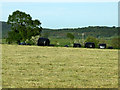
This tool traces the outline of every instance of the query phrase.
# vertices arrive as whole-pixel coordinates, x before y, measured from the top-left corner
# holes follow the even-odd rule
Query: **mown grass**
[[[2,84],[3,88],[117,88],[118,86],[118,50],[102,49],[96,49],[76,48],[55,47],[50,47],[30,46],[9,45],[2,45]]]

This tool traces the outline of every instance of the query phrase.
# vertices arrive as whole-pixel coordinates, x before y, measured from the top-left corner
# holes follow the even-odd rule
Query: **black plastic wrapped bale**
[[[106,44],[99,44],[99,48],[101,49],[105,49],[106,48]]]
[[[73,47],[81,47],[81,44],[77,43],[74,43]]]
[[[64,47],[69,47],[69,45],[65,45]]]
[[[50,44],[50,40],[47,38],[39,38],[38,41],[37,45],[40,46],[49,46]]]
[[[92,42],[89,42],[85,43],[85,48],[95,48],[95,44]]]
[[[26,43],[26,45],[32,45],[30,43]]]
[[[48,45],[51,46],[52,46],[52,47],[56,45],[52,44]]]
[[[26,45],[26,43],[24,42],[20,42],[19,45]]]
[[[113,49],[113,47],[108,47],[108,49]]]

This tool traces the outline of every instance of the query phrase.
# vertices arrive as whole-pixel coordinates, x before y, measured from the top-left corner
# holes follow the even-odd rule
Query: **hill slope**
[[[88,27],[80,28],[76,28],[70,29],[72,28],[62,29],[49,29],[43,28],[42,34],[46,34],[46,33],[50,36],[48,37],[57,38],[66,38],[66,35],[69,31],[69,33],[73,33],[76,39],[77,38],[81,38],[81,34],[84,33],[85,34],[85,38],[89,36],[93,36],[97,38],[108,38],[116,36],[118,36],[118,29],[115,27],[102,27],[98,26],[92,27],[94,26],[90,26]],[[6,22],[2,22],[2,36],[3,38],[7,37],[8,30],[9,32],[11,29],[10,24],[9,26]]]
[[[4,39],[7,35],[8,31],[9,31],[11,30],[11,26],[9,25],[5,22],[0,21],[1,24],[2,22],[2,36]]]

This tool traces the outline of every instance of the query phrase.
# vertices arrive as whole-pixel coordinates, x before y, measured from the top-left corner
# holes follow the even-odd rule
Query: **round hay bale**
[[[39,38],[37,44],[39,46],[49,46],[50,44],[50,40],[47,38]]]

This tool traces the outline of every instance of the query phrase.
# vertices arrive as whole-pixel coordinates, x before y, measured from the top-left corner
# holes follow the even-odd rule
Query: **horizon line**
[[[47,29],[73,29],[80,28],[93,27],[120,27],[118,26],[114,25],[108,26],[110,25],[106,26],[108,25],[90,25],[78,27],[67,27],[55,28],[46,27],[42,27],[42,24],[41,26],[42,28]],[[5,21],[0,21],[0,23],[3,22],[8,23]]]

